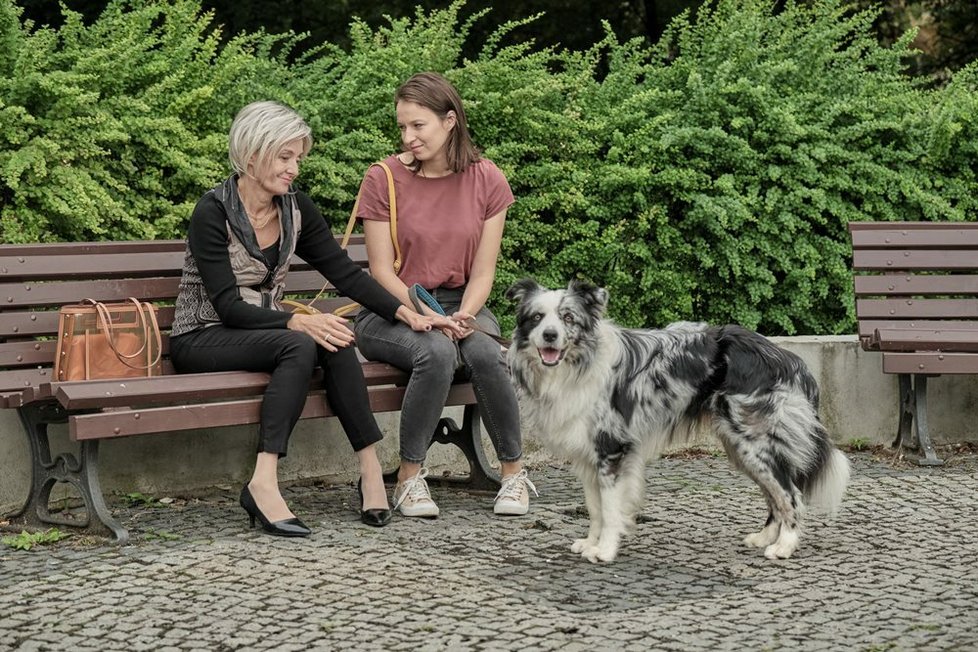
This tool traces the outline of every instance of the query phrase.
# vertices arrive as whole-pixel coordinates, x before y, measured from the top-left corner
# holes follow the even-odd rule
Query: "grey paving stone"
[[[649,498],[633,535],[624,542],[618,561],[594,566],[568,551],[572,539],[583,536],[588,526],[579,486],[568,469],[556,464],[530,470],[541,493],[526,518],[498,519],[491,513],[491,496],[433,487],[443,517],[433,521],[398,518],[385,529],[366,528],[357,519],[350,485],[289,487],[287,498],[298,515],[316,528],[306,540],[275,539],[250,530],[232,491],[219,492],[166,509],[113,507],[131,530],[133,544],[121,549],[96,541],[69,540],[27,552],[0,547],[0,650],[64,649],[131,650],[699,650],[978,649],[978,563],[978,525],[978,456],[964,454],[942,468],[920,468],[867,454],[853,454],[853,482],[837,517],[810,514],[799,551],[791,560],[772,562],[740,543],[746,533],[760,529],[765,513],[758,490],[719,457],[689,457],[661,460],[648,468]]]

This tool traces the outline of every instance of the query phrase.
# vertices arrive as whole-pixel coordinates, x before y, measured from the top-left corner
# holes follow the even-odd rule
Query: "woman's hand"
[[[451,317],[452,320],[459,325],[461,332],[457,339],[463,339],[475,332],[475,329],[470,326],[470,324],[475,324],[475,317],[469,313],[461,311],[456,311]]]
[[[438,329],[450,337],[456,338],[461,336],[462,329],[453,319],[440,315],[422,315],[403,305],[398,308],[395,316],[401,321],[405,323],[415,331],[423,332],[432,330],[434,328]]]
[[[353,331],[349,328],[347,319],[328,313],[308,314],[294,313],[287,324],[289,329],[308,334],[321,346],[332,352],[351,346],[355,340]]]

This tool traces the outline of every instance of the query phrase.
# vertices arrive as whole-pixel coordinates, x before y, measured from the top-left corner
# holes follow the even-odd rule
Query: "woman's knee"
[[[487,337],[480,337],[475,334],[461,344],[461,353],[463,360],[469,367],[488,370],[497,368],[505,369],[505,363],[499,344]]]
[[[307,364],[310,368],[314,366],[317,359],[317,345],[314,339],[307,334],[295,331],[287,330],[280,340],[279,347],[280,348],[279,357],[280,362],[290,361],[296,364]]]
[[[449,373],[454,373],[458,354],[455,343],[439,333],[430,333],[422,345],[414,348],[414,369],[428,369],[437,370]]]

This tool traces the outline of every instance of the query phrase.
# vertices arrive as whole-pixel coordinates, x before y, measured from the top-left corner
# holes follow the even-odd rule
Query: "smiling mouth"
[[[542,362],[545,366],[555,366],[560,363],[564,355],[564,350],[560,350],[555,348],[544,347],[546,348],[537,348]]]

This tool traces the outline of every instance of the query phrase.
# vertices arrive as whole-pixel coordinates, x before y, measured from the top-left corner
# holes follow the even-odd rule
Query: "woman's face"
[[[254,156],[248,170],[262,189],[272,195],[283,195],[287,193],[293,181],[299,175],[299,164],[305,155],[303,138],[286,143],[265,165],[256,164]]]
[[[450,133],[456,122],[454,112],[449,112],[445,118],[441,118],[433,111],[414,102],[403,100],[396,104],[396,117],[402,140],[406,151],[410,151],[418,161],[425,162],[445,156],[445,147]]]

